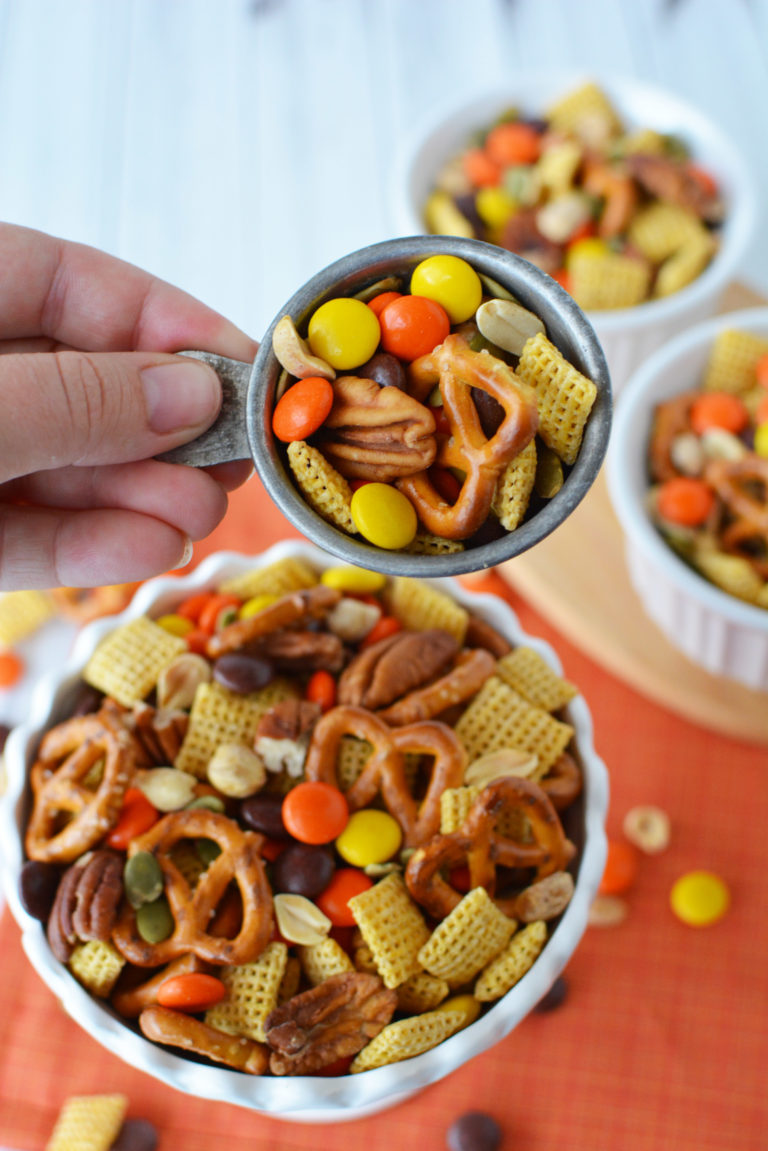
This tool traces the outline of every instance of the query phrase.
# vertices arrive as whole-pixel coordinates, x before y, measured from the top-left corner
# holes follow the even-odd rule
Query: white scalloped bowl
[[[716,587],[679,558],[655,528],[646,508],[648,487],[647,454],[653,411],[657,403],[699,386],[715,336],[725,329],[741,329],[768,339],[768,308],[754,308],[725,314],[695,326],[660,348],[635,374],[629,382],[613,426],[606,465],[609,495],[625,537],[625,554],[630,579],[647,614],[680,652],[712,674],[729,678],[753,690],[768,692],[768,611],[742,601]]]
[[[258,558],[223,552],[204,560],[194,572],[181,578],[160,577],[143,585],[124,614],[98,621],[81,632],[67,665],[45,676],[36,690],[28,722],[14,729],[6,746],[8,787],[0,808],[0,865],[7,901],[21,928],[24,949],[32,965],[72,1018],[105,1048],[134,1067],[189,1095],[232,1104],[285,1120],[313,1123],[332,1123],[364,1117],[400,1103],[503,1039],[547,992],[568,961],[586,929],[588,912],[604,868],[606,849],[604,825],[608,799],[608,773],[594,749],[590,711],[580,695],[568,706],[568,718],[574,727],[585,780],[584,794],[571,810],[574,816],[566,825],[567,834],[580,846],[574,896],[534,966],[505,997],[470,1026],[433,1050],[402,1063],[343,1077],[255,1077],[184,1058],[150,1043],[102,1003],[91,997],[51,954],[43,926],[23,909],[18,896],[18,878],[23,859],[23,829],[28,808],[26,776],[42,733],[69,713],[81,670],[100,639],[117,624],[145,613],[159,615],[192,591],[211,588],[233,574],[292,555],[300,555],[322,569],[337,561],[313,548],[291,542],[276,545]],[[512,610],[493,596],[470,594],[451,580],[434,581],[495,626],[514,643],[524,642],[538,650],[559,673],[562,669],[553,650],[543,642],[524,635]]]
[[[723,131],[700,111],[669,92],[625,77],[536,72],[515,74],[502,88],[479,96],[459,106],[452,100],[440,113],[416,131],[396,159],[391,197],[395,227],[399,235],[424,232],[423,208],[437,175],[448,159],[462,151],[474,132],[485,128],[509,106],[519,106],[526,114],[535,115],[588,80],[594,80],[606,93],[629,128],[649,128],[678,135],[690,146],[693,156],[716,177],[725,197],[727,213],[718,253],[703,274],[676,294],[629,308],[586,313],[603,348],[610,371],[613,394],[616,399],[632,373],[650,353],[683,328],[713,315],[724,290],[737,274],[756,224],[756,198],[751,175],[740,155]]]

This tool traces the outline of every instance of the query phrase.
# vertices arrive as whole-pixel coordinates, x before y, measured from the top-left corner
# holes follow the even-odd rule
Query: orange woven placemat
[[[619,834],[623,814],[633,804],[653,802],[670,812],[673,842],[664,855],[643,858],[639,877],[629,896],[630,915],[618,928],[590,928],[566,971],[569,996],[558,1010],[529,1016],[504,1042],[400,1107],[352,1124],[323,1128],[279,1122],[232,1107],[188,1098],[114,1059],[72,1023],[26,962],[10,915],[0,920],[0,1144],[24,1151],[42,1151],[63,1098],[72,1093],[123,1091],[130,1097],[130,1113],[153,1120],[161,1135],[160,1151],[206,1151],[225,1144],[229,1150],[346,1148],[351,1141],[372,1151],[389,1151],[395,1146],[441,1150],[450,1121],[467,1109],[485,1109],[496,1116],[505,1130],[504,1148],[527,1151],[618,1149],[631,1151],[752,1151],[764,1145],[768,1119],[765,1068],[768,1064],[768,976],[763,958],[768,944],[768,879],[764,829],[768,823],[768,757],[765,750],[700,729],[633,692],[562,639],[498,578],[491,575],[492,587],[511,602],[526,629],[554,644],[568,677],[580,686],[593,714],[596,745],[611,774],[610,834]],[[227,519],[196,557],[220,547],[256,551],[293,532],[265,503],[256,479],[236,496]],[[667,906],[670,887],[679,874],[702,866],[720,873],[731,886],[732,906],[726,918],[712,928],[692,929],[677,921]]]

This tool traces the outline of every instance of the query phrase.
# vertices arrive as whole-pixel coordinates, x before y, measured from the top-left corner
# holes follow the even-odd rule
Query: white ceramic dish
[[[340,1078],[256,1077],[194,1062],[169,1053],[145,1040],[84,990],[52,956],[42,925],[26,913],[18,897],[18,876],[23,859],[22,836],[27,808],[26,774],[42,732],[67,714],[82,668],[99,640],[120,622],[147,613],[158,615],[192,591],[213,587],[232,574],[291,555],[301,555],[323,569],[333,561],[322,552],[292,542],[279,544],[258,558],[223,552],[204,561],[193,573],[180,579],[163,577],[143,585],[123,615],[95,622],[79,635],[69,663],[45,676],[35,694],[28,723],[14,730],[6,747],[8,789],[0,807],[0,835],[2,876],[9,905],[22,930],[23,945],[30,962],[76,1022],[113,1054],[180,1091],[293,1121],[320,1123],[357,1119],[395,1105],[438,1080],[506,1036],[538,1002],[564,968],[586,929],[588,911],[603,871],[606,849],[604,826],[608,797],[607,769],[594,751],[591,716],[583,697],[577,696],[568,707],[568,718],[574,727],[585,779],[584,795],[572,808],[574,824],[565,823],[568,835],[581,845],[574,896],[533,968],[506,996],[469,1027],[431,1051],[400,1064]],[[558,659],[549,646],[524,634],[512,610],[492,596],[471,595],[455,583],[443,580],[439,583],[516,643],[523,642],[536,648],[559,673]]]
[[[717,588],[684,563],[666,543],[655,528],[644,506],[648,487],[646,456],[654,404],[698,386],[716,334],[727,329],[741,329],[768,339],[768,307],[729,313],[693,327],[659,349],[629,381],[613,427],[607,462],[608,492],[624,533],[627,564],[631,580],[646,612],[676,648],[712,674],[728,677],[750,688],[768,692],[768,611],[745,603]]]
[[[723,291],[737,274],[755,225],[756,203],[751,176],[742,158],[718,126],[697,110],[670,93],[626,78],[572,74],[568,76],[535,73],[515,75],[503,89],[485,94],[458,107],[451,105],[415,134],[397,160],[392,197],[397,233],[424,232],[423,207],[437,174],[447,160],[463,150],[474,131],[488,126],[500,112],[513,105],[534,116],[589,79],[601,85],[628,127],[651,128],[680,136],[689,146],[695,158],[716,177],[726,200],[727,213],[718,253],[704,273],[683,290],[671,296],[626,309],[587,313],[602,345],[610,369],[614,398],[620,393],[632,372],[650,353],[682,329],[714,314]]]

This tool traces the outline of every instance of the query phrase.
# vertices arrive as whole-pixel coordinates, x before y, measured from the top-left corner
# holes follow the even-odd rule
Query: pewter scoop
[[[521,554],[543,539],[571,514],[593,484],[606,452],[612,416],[611,386],[606,361],[594,330],[577,304],[552,278],[515,254],[478,240],[446,236],[420,236],[390,240],[358,250],[329,265],[300,288],[280,310],[265,335],[253,365],[202,352],[188,352],[212,365],[221,378],[224,397],[221,413],[214,425],[198,438],[164,455],[162,459],[200,467],[250,457],[264,486],[281,511],[308,540],[347,563],[390,574],[423,578],[459,575],[490,568]],[[578,459],[567,474],[561,490],[517,528],[493,540],[447,554],[428,555],[386,550],[337,529],[312,510],[293,483],[282,446],[273,434],[271,418],[283,369],[272,351],[272,334],[281,317],[289,314],[299,332],[305,332],[310,315],[325,301],[340,296],[353,296],[387,277],[400,277],[406,285],[416,264],[435,254],[451,254],[467,260],[479,275],[507,290],[522,306],[542,318],[548,337],[568,361],[595,383],[598,392],[585,431]]]

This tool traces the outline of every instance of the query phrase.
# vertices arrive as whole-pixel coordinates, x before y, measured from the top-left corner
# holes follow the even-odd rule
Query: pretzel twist
[[[519,777],[505,777],[487,785],[474,802],[461,828],[451,833],[438,835],[411,856],[405,871],[406,884],[414,900],[436,919],[444,919],[464,896],[451,885],[446,875],[460,866],[468,867],[471,888],[483,886],[504,913],[512,915],[516,895],[507,899],[495,896],[497,867],[535,869],[537,880],[564,869],[575,853],[575,846],[566,838],[554,806],[539,785]],[[519,810],[525,815],[532,837],[531,842],[521,842],[502,835],[496,830],[500,817],[512,810]]]
[[[582,773],[574,758],[567,752],[563,752],[558,758],[544,777],[538,781],[541,788],[549,798],[556,811],[561,811],[568,807],[579,795],[583,786]]]
[[[125,792],[133,775],[135,766],[135,750],[129,732],[104,712],[71,719],[51,729],[44,737],[30,775],[33,798],[33,807],[25,837],[26,854],[33,860],[56,863],[69,863],[96,845],[118,820]],[[90,785],[89,778],[102,760],[104,765],[97,783]]]
[[[138,932],[135,912],[126,904],[113,933],[113,943],[124,957],[139,966],[161,966],[189,951],[205,961],[216,964],[243,964],[256,958],[269,943],[272,930],[272,896],[260,850],[264,837],[242,829],[227,816],[203,809],[185,809],[168,814],[130,844],[128,851],[129,858],[141,850],[155,854],[164,876],[164,890],[174,921],[173,931],[167,939],[156,943],[147,942]],[[182,839],[211,839],[220,847],[220,853],[209,865],[192,889],[173,859],[172,850]],[[242,919],[238,933],[232,938],[211,933],[209,929],[216,912],[233,882],[239,890],[242,907]]]
[[[212,1027],[191,1015],[157,1005],[151,1005],[142,1010],[138,1020],[141,1031],[149,1039],[155,1042],[193,1052],[239,1071],[259,1075],[267,1071],[269,1060],[269,1049],[263,1044],[241,1035],[231,1035]]]
[[[440,796],[445,789],[459,786],[463,778],[466,756],[463,746],[453,730],[440,722],[427,720],[392,729],[375,714],[357,706],[339,706],[325,713],[315,726],[305,762],[305,775],[308,780],[319,780],[338,786],[336,764],[341,739],[348,734],[367,741],[373,746],[373,752],[357,779],[345,793],[350,811],[354,812],[366,806],[380,793],[388,810],[401,826],[405,847],[413,847],[430,839],[438,831],[440,820]],[[409,790],[405,773],[405,752],[434,756],[429,784],[422,800],[418,803]]]
[[[429,354],[413,362],[409,374],[411,389],[418,397],[426,394],[438,381],[451,434],[439,447],[436,462],[444,467],[461,469],[466,475],[458,497],[453,505],[442,499],[425,471],[398,480],[396,485],[412,502],[422,523],[430,532],[448,539],[463,539],[473,534],[487,519],[499,475],[504,468],[532,439],[538,427],[538,408],[534,390],[517,377],[508,364],[485,352],[474,352],[461,335],[453,334]],[[502,422],[490,438],[484,434],[472,396],[472,387],[487,393],[499,402],[504,410]]]
[[[414,690],[379,713],[379,717],[392,726],[406,725],[438,716],[454,705],[471,698],[494,672],[496,661],[488,650],[478,649],[460,652],[451,671],[429,684]]]

